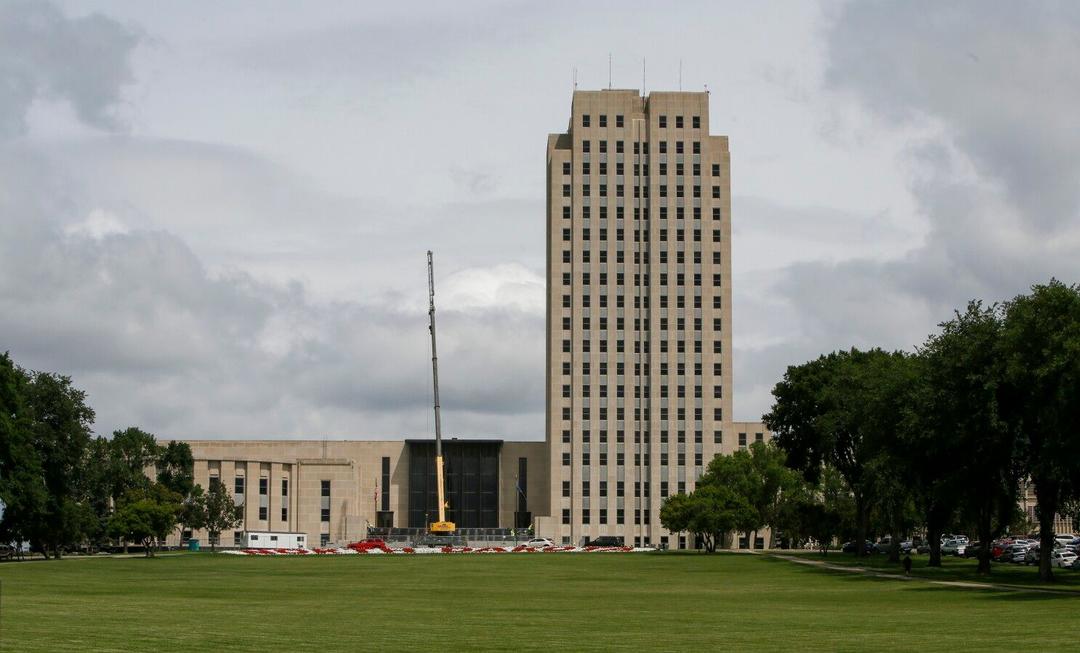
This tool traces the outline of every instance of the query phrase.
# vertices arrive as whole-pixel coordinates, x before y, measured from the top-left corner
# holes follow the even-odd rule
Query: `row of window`
[[[686,263],[686,251],[682,248],[677,248],[675,252],[675,263],[681,265]],[[658,252],[659,264],[669,264],[668,248],[661,248]],[[592,262],[591,250],[581,250],[581,263],[588,264]],[[562,263],[567,264],[572,264],[572,251],[567,249],[562,251]],[[702,252],[695,249],[692,253],[692,263],[699,266],[702,262]],[[722,251],[713,251],[711,256],[713,265],[720,265],[722,261]],[[598,254],[598,262],[603,264],[608,262],[607,249],[599,249]],[[619,248],[616,252],[616,264],[625,264],[625,251]],[[641,264],[642,257],[640,251],[634,251],[633,262],[636,266]],[[719,296],[714,299],[719,301]]]
[[[665,114],[659,114],[657,122],[659,128],[668,128],[668,116]],[[701,129],[701,118],[697,114],[691,117],[691,128],[696,129]],[[620,114],[615,114],[615,128],[622,128],[625,126],[624,115]],[[605,128],[608,126],[607,114],[598,114],[598,127]],[[581,119],[581,126],[587,128],[591,126],[591,118],[590,114],[582,114]],[[684,128],[684,116],[676,114],[674,124],[676,129]]]
[[[634,481],[634,496],[651,497],[650,482],[646,481],[642,482]],[[591,482],[584,479],[581,483],[581,497],[591,497]],[[598,497],[608,497],[608,481],[600,480],[598,486]],[[562,496],[568,499],[571,495],[571,486],[570,481],[562,481]],[[660,496],[665,499],[669,494],[669,481],[660,481]],[[616,481],[616,497],[625,497],[625,481]],[[686,489],[685,481],[678,481],[677,486],[677,494],[684,494]]]
[[[650,330],[650,318],[634,318],[633,325],[633,330]],[[676,331],[686,331],[686,317],[676,317],[674,322]],[[668,331],[671,323],[669,317],[659,317],[659,331]],[[607,331],[609,326],[608,318],[600,316],[597,320],[597,326],[600,331]],[[694,317],[691,330],[700,332],[703,328],[703,318]],[[615,317],[615,331],[625,331],[625,317]],[[592,317],[582,317],[582,329],[586,331],[592,330]],[[564,331],[571,331],[571,317],[562,317],[562,327]],[[722,330],[722,318],[716,317],[713,321],[713,331],[718,332]],[[696,341],[696,353],[701,353],[700,341]]]
[[[644,521],[642,521],[642,511],[639,509],[634,509],[634,525],[647,524],[651,524],[650,511],[644,511]],[[608,524],[608,509],[598,509],[599,524]],[[620,508],[616,510],[616,524],[626,524],[624,509]],[[571,523],[571,513],[569,509],[562,509],[562,525],[568,525]],[[591,520],[591,513],[590,509],[583,509],[581,512],[581,521],[588,524]]]
[[[659,162],[656,174],[660,176],[667,176],[669,170],[667,162]],[[625,173],[625,164],[618,160],[615,164],[615,175],[622,177]],[[684,163],[676,161],[674,175],[679,176],[685,176],[685,171]],[[598,165],[598,174],[604,176],[608,174],[608,163],[602,160]],[[591,162],[585,161],[581,163],[583,175],[591,175],[592,169]],[[701,163],[693,163],[691,169],[693,177],[701,177]],[[713,163],[711,167],[712,177],[719,177],[721,173],[721,167],[719,163]],[[563,175],[568,176],[572,174],[571,162],[563,162],[562,167]],[[640,163],[634,163],[632,169],[634,178],[640,176],[642,172]],[[646,168],[644,176],[648,177],[649,173]],[[621,140],[619,143],[621,148]]]
[[[635,186],[633,188],[633,198],[649,198],[649,186]],[[607,183],[598,183],[598,197],[605,198],[609,196]],[[658,186],[659,198],[669,198],[668,187],[665,183]],[[620,198],[626,197],[624,184],[617,184],[615,188],[615,197]],[[582,197],[591,197],[592,184],[581,184]],[[675,186],[675,198],[685,198],[685,186],[680,184]],[[701,185],[693,185],[692,190],[692,197],[699,200],[702,196]],[[564,198],[571,198],[572,187],[570,184],[563,184],[562,194]],[[712,198],[720,200],[720,186],[712,186]],[[700,218],[700,210],[694,216]]]
[[[645,407],[644,411],[640,408],[634,408],[634,419],[649,421],[651,417],[650,407]],[[582,421],[590,421],[592,413],[590,405],[581,406]],[[608,406],[598,406],[598,420],[603,421],[608,420]],[[686,421],[686,407],[676,407],[676,421]],[[617,406],[615,416],[616,421],[624,421],[626,413],[625,407]],[[704,408],[694,407],[694,421],[701,422],[704,418]],[[660,409],[660,421],[669,421],[669,411],[667,406],[661,405]],[[722,421],[722,407],[713,407],[713,421]],[[570,406],[562,407],[562,420],[567,421],[572,419]]]
[[[580,389],[582,398],[590,398],[591,392],[591,385],[585,384]],[[624,398],[625,387],[622,383],[615,385],[616,398]],[[571,398],[571,384],[562,384],[562,394],[564,398]],[[604,398],[608,397],[608,384],[600,384],[598,397]],[[686,385],[678,385],[676,398],[686,398]],[[666,384],[660,386],[660,398],[669,398],[669,388]],[[694,398],[703,398],[703,387],[697,384],[694,388]],[[641,386],[640,390],[642,391],[641,398],[650,399],[650,386]],[[722,398],[722,386],[717,385],[713,387],[713,398]],[[622,375],[623,363],[618,363],[618,374]]]
[[[610,444],[609,433],[605,428],[598,431],[600,442]],[[714,430],[713,435],[713,442],[718,445],[722,444],[723,438],[721,430]],[[588,443],[592,442],[590,430],[586,429],[582,431],[582,443]],[[562,431],[562,443],[571,443],[571,431],[567,429]],[[616,430],[616,443],[625,443],[625,430]],[[703,444],[703,432],[697,429],[694,433],[694,443]],[[668,443],[669,430],[660,430],[660,443]],[[686,431],[677,429],[677,442],[684,443],[686,438]],[[650,433],[645,430],[643,442],[647,445],[651,443]],[[640,438],[638,432],[635,432],[635,443],[640,443]],[[755,434],[761,437],[762,434]]]
[[[640,296],[634,295],[633,309],[649,309],[651,304],[649,295]],[[685,309],[687,296],[681,293],[675,293],[675,309]],[[669,309],[669,295],[663,293],[659,298],[659,309]],[[617,310],[625,308],[625,296],[622,292],[615,294]],[[608,308],[608,293],[598,295],[598,306],[602,309]],[[591,308],[592,301],[590,293],[581,295],[582,308]],[[562,297],[562,307],[568,309],[572,307],[572,296],[565,293]],[[703,301],[701,295],[693,295],[693,309],[701,309]],[[713,296],[712,301],[712,308],[719,310],[722,306],[722,296]],[[563,273],[563,285],[569,285],[569,273]]]
[[[234,477],[234,494],[241,495],[245,494],[245,477],[239,475]],[[259,477],[259,495],[268,496],[269,477]],[[288,496],[289,481],[286,477],[281,480],[281,496]]]
[[[633,242],[649,242],[650,234],[648,229],[643,230],[633,229]],[[686,234],[684,229],[675,229],[675,242],[686,242]],[[590,227],[583,227],[581,231],[582,240],[587,241],[592,240],[592,231]],[[598,240],[602,242],[608,241],[608,229],[602,226],[598,231]],[[615,242],[624,242],[625,233],[624,228],[616,228],[615,233]],[[702,229],[693,229],[691,235],[693,242],[702,242]],[[721,242],[722,235],[720,229],[712,229],[712,242],[717,243]],[[568,242],[572,240],[572,230],[565,227],[562,231],[562,240]],[[659,229],[659,242],[668,242],[668,229]]]
[[[591,219],[591,206],[581,206],[581,218],[586,219]],[[665,204],[659,207],[659,218],[663,221],[668,219],[668,208]],[[572,210],[569,205],[564,205],[562,211],[563,219],[572,219]],[[676,206],[676,219],[685,220],[685,208],[681,206]],[[624,206],[616,206],[616,219],[621,220],[625,218]],[[601,220],[606,220],[608,216],[607,206],[599,206],[599,216]],[[712,212],[713,220],[721,220],[721,207],[713,207]],[[693,217],[696,221],[701,219],[701,206],[693,206]],[[639,220],[641,213],[641,209],[634,207],[634,219]],[[649,219],[649,208],[645,207],[643,212],[646,223]],[[570,197],[567,193],[569,186],[564,186],[564,197]]]
[[[634,142],[634,154],[643,153],[649,155],[649,142],[642,143]],[[608,154],[608,140],[597,140],[597,149],[599,154]],[[674,153],[680,155],[685,154],[685,141],[674,141]],[[668,141],[659,141],[658,146],[659,154],[668,154],[670,150]],[[624,140],[616,140],[615,145],[615,154],[625,154]],[[696,155],[701,154],[701,141],[692,141],[691,152]],[[592,153],[591,140],[582,140],[582,153]],[[714,176],[719,176],[720,164],[713,164]],[[564,174],[570,174],[565,167]],[[635,175],[639,174],[635,170]]]

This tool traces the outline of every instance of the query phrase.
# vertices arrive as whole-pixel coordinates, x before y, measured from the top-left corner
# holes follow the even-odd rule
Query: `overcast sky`
[[[25,367],[71,374],[96,408],[98,433],[137,424],[164,438],[315,437],[398,438],[432,433],[425,250],[435,250],[444,428],[450,435],[542,439],[544,424],[544,167],[546,134],[566,129],[575,66],[580,89],[607,87],[610,52],[614,87],[642,88],[662,91],[681,88],[711,90],[711,128],[730,137],[732,156],[735,418],[759,420],[785,367],[841,346],[911,348],[969,299],[1003,300],[1046,278],[1080,279],[1080,2],[723,3],[269,2],[0,2],[0,345]]]

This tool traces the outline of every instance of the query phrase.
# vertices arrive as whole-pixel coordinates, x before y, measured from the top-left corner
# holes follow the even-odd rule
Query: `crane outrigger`
[[[428,276],[429,284],[429,329],[431,336],[434,405],[435,431],[435,456],[438,510],[438,521],[429,524],[429,532],[434,535],[451,535],[457,530],[454,522],[447,521],[445,513],[446,505],[444,483],[444,471],[442,451],[440,409],[438,379],[435,316],[433,266],[433,255],[430,249],[427,253]]]

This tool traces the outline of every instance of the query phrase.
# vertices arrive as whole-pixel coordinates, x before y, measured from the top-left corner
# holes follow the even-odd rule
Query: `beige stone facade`
[[[659,509],[664,496],[692,489],[711,457],[737,447],[732,412],[730,156],[727,137],[709,134],[709,94],[696,92],[654,92],[644,97],[636,90],[574,91],[568,132],[547,137],[547,441],[550,445],[552,515],[540,530],[562,542],[576,542],[602,535],[622,536],[628,543],[676,546],[659,523]],[[742,425],[746,433],[766,433],[761,426]]]
[[[222,546],[233,546],[235,537],[242,531],[305,532],[309,546],[346,543],[366,538],[368,526],[377,526],[380,512],[393,512],[393,526],[408,526],[408,442],[403,441],[233,440],[188,440],[195,460],[195,482],[206,488],[217,481],[225,485],[244,508],[244,523],[219,537]],[[546,445],[542,442],[507,442],[499,444],[498,465],[498,523],[507,526],[513,525],[520,495],[518,474],[521,458],[527,460],[527,507],[532,514],[546,515],[549,492]],[[384,458],[389,464],[389,484],[382,483]],[[199,531],[191,534],[208,544],[207,533]]]

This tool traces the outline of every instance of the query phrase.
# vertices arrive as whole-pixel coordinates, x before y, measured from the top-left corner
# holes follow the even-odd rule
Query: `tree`
[[[156,462],[157,478],[158,482],[184,497],[190,496],[194,488],[194,460],[189,443],[178,441],[171,441],[164,447],[159,447],[159,454]]]
[[[201,529],[206,527],[207,507],[207,496],[201,486],[196,484],[182,502],[177,517],[177,525],[182,539],[184,531]]]
[[[44,511],[47,498],[39,456],[34,448],[31,410],[26,396],[29,378],[25,371],[15,365],[8,354],[4,353],[0,358],[0,502],[4,504],[3,517],[0,521],[0,542],[22,542],[30,538],[34,525]]]
[[[222,531],[233,528],[241,524],[243,520],[243,508],[235,502],[221,482],[212,482],[205,499],[205,510],[202,521],[209,537],[212,551],[216,550],[216,545]]]
[[[870,507],[866,471],[868,463],[881,452],[884,440],[895,436],[896,422],[894,397],[889,391],[895,384],[894,378],[903,374],[893,369],[907,364],[907,354],[874,349],[865,352],[854,349],[835,352],[801,365],[788,367],[784,377],[773,389],[774,406],[762,419],[774,434],[774,441],[787,453],[789,465],[798,470],[812,483],[818,480],[825,465],[831,466],[841,474],[853,493],[858,524],[858,541],[867,539]],[[860,545],[857,555],[865,555]]]
[[[798,476],[785,465],[786,454],[771,443],[754,442],[747,450],[739,450],[730,455],[716,456],[710,463],[702,482],[728,488],[746,500],[753,510],[755,517],[747,531],[752,547],[758,530],[767,526],[775,532],[787,494],[794,493],[800,484]]]
[[[43,508],[28,529],[31,541],[47,555],[50,550],[57,559],[61,556],[62,547],[79,539],[90,522],[87,518],[89,507],[81,503],[77,492],[86,450],[90,439],[90,426],[93,422],[95,412],[85,403],[86,393],[74,387],[69,377],[39,372],[31,376],[26,393],[33,420],[31,431],[32,445],[40,462],[41,477],[47,494]]]
[[[930,336],[918,352],[919,373],[914,408],[908,412],[911,427],[905,430],[903,444],[907,451],[910,472],[926,522],[931,566],[940,566],[940,535],[957,511],[976,527],[980,543],[978,573],[987,574],[991,571],[989,543],[1007,527],[1017,499],[1017,452],[1015,428],[1001,412],[1005,395],[1005,351],[1002,336],[1002,312],[1000,306],[970,302],[963,313],[957,312],[953,319],[940,324],[941,332]]]
[[[707,552],[712,553],[722,541],[725,534],[737,530],[749,530],[756,518],[755,512],[747,501],[729,488],[706,483],[699,484],[695,490],[689,494],[677,494],[666,498],[661,506],[660,516],[662,525],[671,532],[687,531],[700,538],[704,544]]]
[[[1080,461],[1075,454],[1080,448],[1080,308],[1080,285],[1069,286],[1052,279],[1048,284],[1032,286],[1031,294],[1018,296],[1006,304],[1003,332],[1006,356],[1009,402],[1005,409],[1012,411],[1019,423],[1024,466],[1034,486],[1037,500],[1041,551],[1052,552],[1054,540],[1054,519],[1064,502],[1080,494]],[[1049,555],[1041,555],[1039,577],[1045,581],[1054,580]]]
[[[127,429],[114,431],[110,442],[111,462],[112,498],[117,501],[131,490],[148,488],[152,482],[145,472],[159,460],[161,448],[157,444],[154,436],[136,427],[128,427]]]
[[[113,537],[122,538],[126,541],[142,542],[146,557],[154,556],[154,541],[164,540],[175,527],[178,514],[181,508],[181,496],[156,482],[147,489],[131,489],[122,499],[117,509],[109,520],[109,532]]]

